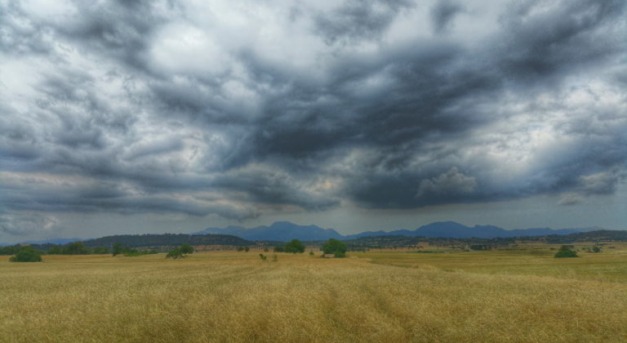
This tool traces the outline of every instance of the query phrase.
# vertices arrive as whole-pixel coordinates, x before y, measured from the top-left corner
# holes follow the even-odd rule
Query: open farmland
[[[417,253],[413,251],[375,251],[351,254],[347,259],[323,259],[307,255],[277,254],[277,261],[261,261],[257,251],[196,253],[182,260],[166,260],[163,254],[136,257],[86,256],[44,256],[44,263],[0,263],[0,342],[204,342],[208,341],[371,342],[625,342],[627,338],[627,251],[622,245],[599,254],[583,253],[577,259],[554,259],[547,245],[514,250],[443,253]]]

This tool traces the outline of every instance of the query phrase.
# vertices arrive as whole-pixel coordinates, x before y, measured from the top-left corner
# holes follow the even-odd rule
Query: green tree
[[[54,245],[49,248],[47,253],[51,255],[58,255],[63,253],[63,248],[60,246],[58,245]]]
[[[336,257],[345,257],[346,255],[347,248],[346,244],[336,239],[330,239],[326,242],[325,242],[322,248],[324,254],[332,254]]]
[[[0,255],[13,255],[17,253],[20,250],[21,246],[19,245],[16,245],[12,246],[0,247]]]
[[[41,262],[42,260],[41,253],[29,246],[24,246],[19,249],[16,254],[9,259],[12,262]]]
[[[284,250],[285,252],[294,253],[302,253],[305,251],[305,247],[303,243],[299,240],[298,239],[294,239],[289,242],[285,244]]]
[[[194,253],[194,249],[191,245],[187,244],[182,244],[179,248],[183,254],[190,254]]]
[[[560,249],[558,251],[554,256],[556,258],[569,258],[578,257],[577,253],[576,252],[573,248],[572,246],[566,245],[562,245]]]
[[[78,255],[89,254],[89,250],[86,248],[82,242],[74,242],[66,245],[63,250],[63,254],[72,255]]]

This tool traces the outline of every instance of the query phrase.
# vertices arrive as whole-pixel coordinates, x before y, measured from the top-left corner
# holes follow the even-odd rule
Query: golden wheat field
[[[324,259],[307,255],[277,254],[277,261],[259,259],[259,251],[197,253],[180,260],[166,260],[164,254],[129,257],[103,255],[79,256],[44,256],[44,263],[9,263],[7,258],[0,262],[0,342],[380,342],[627,342],[627,249],[619,248],[596,254],[583,253],[577,259],[554,259],[547,247],[516,251],[497,251],[426,254],[403,250],[353,253],[346,259]]]

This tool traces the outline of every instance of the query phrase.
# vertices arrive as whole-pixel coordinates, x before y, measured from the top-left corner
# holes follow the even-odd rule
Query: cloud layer
[[[25,2],[0,1],[0,231],[13,234],[53,226],[56,212],[176,213],[194,216],[215,215],[238,221],[258,217],[269,211],[322,211],[343,206],[385,209],[407,209],[435,205],[490,202],[548,194],[561,196],[560,205],[582,204],[590,196],[612,195],[625,180],[627,161],[627,7],[624,1],[525,1],[485,5],[482,1],[348,1],[333,3],[250,0],[239,2],[110,1],[87,4],[79,1]]]

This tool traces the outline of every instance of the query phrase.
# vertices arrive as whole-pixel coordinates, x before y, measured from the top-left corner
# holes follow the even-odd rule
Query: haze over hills
[[[486,225],[478,225],[471,227],[451,221],[430,223],[413,230],[369,231],[351,235],[342,235],[333,229],[325,229],[315,225],[304,226],[288,222],[276,222],[269,226],[261,226],[250,228],[231,226],[224,228],[208,228],[194,234],[220,234],[237,236],[247,240],[288,241],[294,239],[306,241],[326,240],[330,238],[341,239],[354,239],[363,237],[384,236],[401,236],[435,238],[501,238],[524,237],[552,235],[565,235],[573,233],[589,231],[586,229],[561,229],[539,228],[508,230],[496,226]]]

